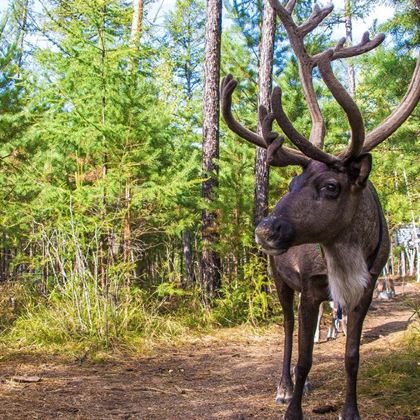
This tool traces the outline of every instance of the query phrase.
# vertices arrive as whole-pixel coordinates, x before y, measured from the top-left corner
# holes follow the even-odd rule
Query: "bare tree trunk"
[[[125,193],[124,200],[126,208],[123,221],[123,260],[127,263],[134,263],[134,256],[132,246],[131,215],[131,178],[128,176],[125,187]],[[138,51],[142,29],[144,1],[142,0],[133,0],[133,8],[131,29],[130,38],[130,46],[136,51]],[[134,53],[130,61],[129,70],[131,77],[131,89],[136,89],[136,71],[137,61]],[[132,116],[130,112],[129,118],[130,126],[131,124]],[[132,276],[136,275],[133,269]],[[129,282],[129,277],[127,279]]]
[[[1,268],[0,281],[3,282],[7,281],[9,278],[9,272],[11,256],[11,251],[8,245],[7,236],[4,232],[2,238],[1,260]]]
[[[124,215],[123,226],[123,258],[125,263],[133,263],[134,259],[132,248],[132,244],[131,221],[131,194],[130,183],[129,179],[126,183],[125,192],[125,202],[126,210]]]
[[[401,271],[401,277],[406,277],[406,267],[405,256],[405,252],[403,251],[401,251],[400,256],[401,263],[400,267]]]
[[[218,169],[215,161],[219,155],[219,98],[220,66],[222,7],[222,0],[207,0],[206,11],[206,37],[204,78],[203,137],[203,160],[202,164],[203,174],[206,179],[202,185],[202,195],[207,205],[211,206],[214,199],[214,190],[218,183]],[[201,266],[201,279],[204,295],[204,299],[207,306],[211,305],[211,300],[216,294],[221,285],[220,259],[214,247],[218,240],[216,220],[216,215],[214,211],[204,210],[202,214],[202,234],[203,248]]]
[[[193,266],[192,243],[191,232],[189,229],[185,229],[182,234],[182,239],[183,257],[185,269],[185,276],[186,278],[185,285],[188,286],[192,285],[195,281],[195,276]]]
[[[105,67],[106,63],[106,56],[105,31],[107,9],[104,5],[102,12],[102,25],[99,32],[99,45],[101,56],[101,82],[102,86],[101,111],[101,124],[103,128],[103,132],[105,133],[107,96],[106,73]],[[100,243],[100,275],[102,290],[106,292],[108,284],[107,271],[109,253],[109,240],[108,233],[102,233]],[[106,152],[106,144],[107,140],[105,134],[103,134],[102,139],[103,154],[102,159],[102,178],[106,178],[108,170],[108,156]],[[106,183],[104,182],[102,194],[102,198],[103,206],[101,218],[105,220],[106,216],[107,196]]]
[[[350,46],[353,44],[352,27],[352,7],[351,0],[345,0],[345,23],[346,37],[348,45]],[[348,76],[348,83],[349,89],[351,96],[355,96],[356,84],[355,75],[355,71],[354,64],[351,58],[348,62],[348,66],[347,70]]]
[[[265,0],[264,7],[259,57],[259,72],[258,87],[259,91],[258,104],[264,106],[270,111],[270,99],[272,86],[273,58],[276,16],[268,0]],[[268,207],[268,191],[269,167],[267,164],[267,154],[265,149],[258,147],[256,149],[255,175],[254,214],[254,225],[257,226],[262,219],[267,215]],[[258,134],[262,134],[260,125],[258,122]]]
[[[391,270],[391,274],[394,278],[396,272],[395,268],[395,264],[393,252],[394,252],[393,247],[393,242],[391,239],[390,244],[390,258]]]
[[[415,262],[416,256],[420,255],[419,254],[419,244],[417,240],[417,229],[414,210],[413,199],[409,185],[406,171],[407,170],[403,169],[403,175],[406,188],[407,192],[408,201],[409,201],[410,212],[412,224],[412,240],[414,247],[415,252],[414,253],[414,258],[413,265]],[[420,283],[420,277],[419,270],[417,267],[416,273],[416,281]],[[414,264],[411,270],[410,267],[410,275],[414,275]],[[417,259],[417,266],[419,263]]]
[[[137,47],[139,43],[142,31],[143,16],[144,10],[144,0],[133,0],[133,8],[132,23],[131,28],[130,43],[132,47]]]
[[[22,64],[23,64],[23,59],[24,43],[27,27],[28,16],[29,10],[29,0],[24,0],[18,3],[18,8],[20,5],[20,10],[18,10],[20,16],[16,16],[17,21],[18,19],[19,30],[17,43],[19,47],[19,54],[17,62],[19,70],[18,71],[18,77],[20,76]]]

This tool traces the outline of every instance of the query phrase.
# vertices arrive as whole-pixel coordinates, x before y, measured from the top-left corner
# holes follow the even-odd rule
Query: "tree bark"
[[[137,49],[139,43],[142,31],[142,27],[144,8],[144,0],[133,0],[133,8],[132,21],[130,39],[130,43],[131,47],[136,47]]]
[[[220,69],[222,4],[221,0],[207,0],[206,11],[206,36],[204,80],[203,117],[203,155],[202,166],[203,174],[206,179],[202,185],[202,195],[206,203],[210,208],[214,198],[214,191],[218,184],[218,168],[215,161],[219,156],[219,95]],[[221,285],[220,258],[214,248],[218,240],[216,212],[205,209],[202,214],[202,236],[203,248],[201,266],[201,279],[205,303],[208,307]]]
[[[258,106],[263,105],[270,111],[270,99],[272,87],[273,60],[274,46],[275,28],[276,18],[275,13],[268,0],[265,0],[264,7],[259,57],[259,71],[258,88],[259,92],[258,101]],[[256,149],[255,172],[254,214],[254,223],[255,228],[267,214],[268,210],[268,191],[269,169],[267,162],[267,154],[265,149],[258,147]],[[262,135],[262,130],[258,121],[258,134]]]
[[[416,281],[420,283],[420,272],[418,268],[419,264],[418,257],[420,253],[419,244],[417,240],[417,229],[415,213],[414,208],[414,201],[412,196],[412,192],[409,185],[406,171],[407,170],[403,169],[403,175],[406,188],[409,205],[411,219],[412,227],[412,239],[414,246],[415,251],[413,265],[416,258],[417,258]],[[410,267],[410,275],[414,275],[414,264],[411,270]]]
[[[191,286],[195,281],[195,277],[193,264],[192,243],[191,231],[189,229],[185,229],[182,234],[182,241],[183,255],[184,265],[185,277],[184,286]]]
[[[19,33],[18,37],[19,53],[18,59],[17,61],[19,70],[17,76],[20,77],[22,64],[23,64],[23,60],[24,42],[27,28],[27,24],[29,8],[29,0],[25,0],[20,3],[21,9],[20,13],[21,13],[19,25]]]
[[[107,10],[107,8],[105,4],[102,11],[102,18],[101,27],[98,34],[99,36],[100,62],[101,67],[100,68],[102,94],[101,103],[101,125],[103,128],[103,133],[106,132],[105,128],[106,124],[107,88],[107,81],[105,68],[106,66],[106,55],[107,53],[105,41],[105,33]],[[111,238],[109,237],[108,233],[102,232],[100,243],[100,277],[102,290],[106,292],[108,288],[108,275],[109,253],[110,249],[109,246]],[[102,146],[103,150],[102,159],[102,178],[105,179],[108,171],[108,156],[106,151],[107,147],[107,137],[103,134],[102,137]],[[103,207],[101,217],[102,221],[106,220],[107,194],[106,184],[105,181],[102,190],[102,201]]]
[[[124,262],[134,264],[134,255],[132,247],[131,213],[131,177],[128,176],[125,187],[125,200],[126,209],[123,221],[123,258]],[[133,10],[130,37],[130,46],[136,51],[138,51],[142,28],[144,0],[133,0]],[[131,77],[131,89],[136,90],[137,63],[138,64],[134,54],[130,61],[129,70]],[[129,120],[131,125],[132,115],[130,112]],[[135,275],[134,270],[132,275]]]
[[[351,0],[345,0],[345,23],[346,37],[348,46],[352,46],[353,42],[352,29],[352,5]],[[351,58],[347,64],[348,83],[350,95],[354,97],[356,88],[355,71],[354,65]]]
[[[124,215],[123,224],[123,259],[125,263],[134,263],[134,257],[132,247],[131,219],[131,192],[130,183],[128,179],[125,188],[125,202],[126,210]]]

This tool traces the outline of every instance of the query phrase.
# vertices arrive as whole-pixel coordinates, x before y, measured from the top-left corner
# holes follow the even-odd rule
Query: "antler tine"
[[[222,79],[221,88],[222,114],[228,127],[242,138],[260,147],[267,149],[267,159],[269,164],[273,166],[277,166],[281,167],[291,165],[295,165],[306,166],[309,161],[307,157],[292,149],[286,148],[282,148],[282,143],[276,133],[272,132],[272,124],[274,120],[273,114],[269,114],[264,106],[259,108],[259,116],[262,129],[263,137],[260,136],[243,126],[235,120],[231,112],[232,98],[232,94],[237,85],[237,81],[233,79],[233,75],[228,75]]]
[[[356,45],[351,47],[343,48],[346,38],[342,38],[337,44],[330,59],[332,61],[339,59],[352,57],[360,55],[370,51],[377,47],[384,41],[385,37],[383,33],[378,34],[371,41],[369,37],[369,32],[365,32],[360,43]],[[323,57],[325,52],[317,54],[312,57],[315,63],[317,64],[319,60]]]
[[[341,155],[343,159],[350,157],[354,157],[359,155],[362,149],[365,137],[364,123],[362,116],[358,107],[352,98],[334,75],[331,65],[331,58],[335,51],[331,49],[326,51],[318,61],[318,67],[322,78],[334,97],[345,112],[351,128],[351,140],[349,148],[345,153]]]
[[[274,117],[272,113],[269,113],[266,107],[260,104],[258,112],[259,119],[262,135],[265,142],[268,147],[278,136],[278,134],[272,131],[272,125],[274,121]]]
[[[283,146],[284,138],[272,131],[272,127],[275,117],[273,113],[268,113],[267,109],[263,106],[259,106],[259,119],[264,139],[268,145],[267,150],[267,163],[271,166],[284,167],[290,165],[298,165],[304,167],[309,163],[309,158],[298,151]]]
[[[299,63],[299,74],[302,85],[305,98],[309,111],[311,117],[312,125],[309,141],[318,147],[322,148],[325,135],[325,124],[317,99],[313,85],[312,72],[314,66],[314,62],[307,52],[302,39],[321,22],[332,10],[332,6],[322,9],[316,6],[310,18],[299,27],[296,25],[287,9],[281,5],[278,0],[269,0],[271,5],[276,12],[283,24],[285,28],[292,47]]]
[[[230,74],[223,78],[221,85],[221,90],[222,114],[226,123],[231,130],[244,139],[258,146],[263,148],[267,148],[267,145],[262,137],[251,131],[245,127],[240,124],[233,116],[231,111],[232,99],[232,94],[237,85],[237,81]]]
[[[289,0],[285,8],[289,14],[293,14],[292,13],[296,4],[296,0]]]
[[[419,53],[416,66],[411,81],[407,90],[406,94],[396,109],[378,126],[373,130],[367,134],[365,143],[361,152],[365,153],[370,151],[394,133],[404,122],[409,116],[416,106],[420,99],[420,51]]]
[[[339,166],[340,160],[336,157],[324,152],[309,141],[296,130],[285,113],[282,104],[282,90],[277,86],[272,93],[272,107],[275,118],[285,134],[300,151],[309,158],[323,162],[329,165],[333,165]]]
[[[332,11],[334,7],[333,5],[327,7],[322,9],[316,4],[311,15],[303,24],[298,27],[298,31],[301,37],[303,38],[320,24]]]
[[[291,165],[297,165],[302,167],[306,167],[310,161],[308,157],[296,150],[284,147],[283,148],[284,137],[278,136],[270,145],[267,149],[267,161],[269,165],[274,166],[281,167],[285,167]]]

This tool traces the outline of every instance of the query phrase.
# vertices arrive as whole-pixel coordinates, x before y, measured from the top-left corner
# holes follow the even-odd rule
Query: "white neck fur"
[[[325,256],[327,267],[329,285],[331,297],[333,301],[337,302],[344,308],[351,310],[358,304],[364,293],[365,289],[369,282],[370,276],[361,248],[358,245],[336,244],[331,247],[324,247]]]

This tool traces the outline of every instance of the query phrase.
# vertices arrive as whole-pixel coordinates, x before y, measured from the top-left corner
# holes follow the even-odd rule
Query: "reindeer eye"
[[[335,182],[328,182],[322,186],[321,191],[327,198],[337,198],[339,194],[340,190],[339,184],[338,184]]]
[[[326,185],[326,189],[330,192],[336,192],[337,190],[337,185],[333,183],[329,183]]]

